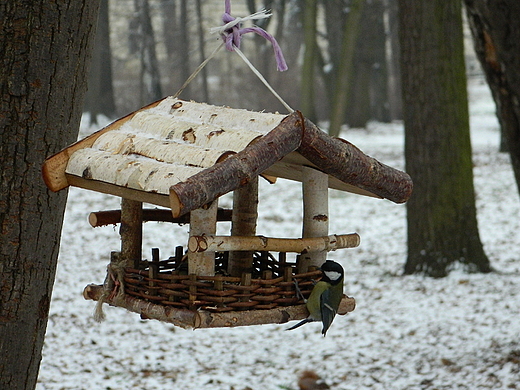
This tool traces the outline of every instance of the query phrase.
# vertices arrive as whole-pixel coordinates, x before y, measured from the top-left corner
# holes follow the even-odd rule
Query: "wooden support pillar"
[[[121,258],[125,261],[127,266],[139,269],[139,264],[142,258],[142,202],[122,198],[121,207],[121,222],[120,226],[121,246]]]
[[[232,219],[231,236],[254,236],[256,233],[256,229],[258,213],[258,175],[247,184],[234,191],[233,198],[233,212]],[[234,251],[229,253],[228,268],[228,273],[233,276],[241,276],[243,272],[248,273],[252,272],[253,251]]]
[[[327,236],[329,227],[328,200],[328,175],[322,172],[310,167],[303,166],[303,178],[302,182],[303,196],[303,227],[302,238],[309,238]],[[314,266],[319,267],[326,259],[327,251],[322,251],[318,252],[312,252],[302,253],[299,259],[298,268],[298,272],[307,272],[310,266]]]
[[[201,208],[191,211],[190,216],[190,236],[203,235],[211,235],[216,233],[217,211],[218,200],[216,200],[211,203]],[[188,273],[192,274],[208,276],[213,276],[215,273],[215,252],[196,253],[188,250]]]

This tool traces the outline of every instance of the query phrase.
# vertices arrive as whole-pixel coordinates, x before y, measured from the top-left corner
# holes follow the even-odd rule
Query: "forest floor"
[[[481,240],[496,272],[489,274],[468,274],[457,268],[446,278],[438,279],[401,275],[406,256],[405,205],[330,190],[330,233],[360,233],[361,245],[357,248],[331,252],[329,257],[343,264],[346,271],[345,292],[357,300],[355,312],[336,318],[325,338],[321,336],[319,323],[310,324],[287,333],[288,324],[256,326],[228,329],[186,330],[153,320],[146,321],[120,308],[105,307],[107,320],[99,324],[92,319],[95,302],[83,300],[82,292],[87,283],[103,283],[110,252],[119,248],[118,229],[112,226],[92,229],[87,221],[88,212],[120,207],[117,198],[73,188],[69,193],[60,254],[37,390],[128,389],[218,389],[233,390],[297,389],[297,377],[304,370],[314,370],[333,389],[386,389],[390,390],[447,389],[520,389],[520,233],[520,202],[508,156],[498,152],[499,134],[492,101],[483,79],[472,79],[469,89],[477,208]],[[298,237],[301,233],[301,185],[280,179],[275,185],[261,183],[258,234],[277,237]],[[401,123],[388,124],[372,123],[365,129],[347,129],[342,136],[385,164],[403,169],[403,127]],[[188,227],[160,223],[146,223],[143,245],[147,257],[152,247],[159,247],[164,255],[186,241]],[[229,232],[229,224],[223,223],[218,230],[225,235]],[[83,125],[82,136],[95,130]],[[221,206],[230,206],[230,197],[224,197]]]

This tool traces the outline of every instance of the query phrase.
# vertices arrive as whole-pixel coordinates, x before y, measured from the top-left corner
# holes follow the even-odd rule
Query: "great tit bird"
[[[309,322],[320,321],[323,323],[322,334],[325,336],[337,312],[343,296],[343,291],[344,271],[341,265],[331,260],[327,260],[320,268],[323,275],[322,279],[316,283],[306,303],[307,308],[310,314],[307,318],[287,330],[293,330]]]

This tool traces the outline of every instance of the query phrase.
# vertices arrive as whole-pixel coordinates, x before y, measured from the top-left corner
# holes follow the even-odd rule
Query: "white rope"
[[[269,18],[272,14],[268,13],[264,8],[263,10],[244,17],[237,17],[222,26],[210,28],[210,33],[219,33],[222,37],[231,29],[242,22],[250,20],[257,20]],[[242,59],[259,79],[290,113],[295,112],[271,86],[263,76],[254,66],[237,46],[233,44],[233,49]],[[224,40],[212,53],[207,59],[202,62],[188,78],[182,86],[173,97],[177,99],[186,87],[198,74],[204,67],[217,53],[225,44]]]
[[[237,17],[233,20],[221,26],[215,27],[210,28],[210,33],[218,33],[222,35],[228,30],[241,23],[245,21],[267,19],[273,15],[269,13],[264,9],[253,14],[243,17]]]
[[[217,54],[219,50],[221,50],[225,43],[226,42],[222,42],[211,54],[209,57],[202,62],[188,78],[181,87],[176,93],[173,97],[178,98],[183,91],[187,86],[200,72],[213,57]]]
[[[288,111],[290,113],[294,112],[294,111],[283,99],[270,85],[267,81],[263,76],[254,66],[247,58],[241,50],[235,46],[234,47],[234,51],[240,56],[253,72],[271,92],[280,102]]]

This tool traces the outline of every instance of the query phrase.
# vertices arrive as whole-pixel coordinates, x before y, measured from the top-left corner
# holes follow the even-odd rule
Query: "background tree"
[[[302,24],[304,39],[304,47],[303,62],[301,72],[301,93],[300,110],[306,117],[313,121],[317,120],[315,109],[314,95],[315,85],[315,71],[317,47],[316,45],[317,27],[317,0],[304,0],[302,16],[303,17]]]
[[[101,114],[114,119],[116,112],[112,79],[112,57],[110,41],[109,4],[109,0],[101,0],[98,22],[88,81],[88,89],[85,98],[84,112],[90,113],[90,124],[97,124],[97,116]]]
[[[150,8],[148,0],[134,0],[134,5],[135,13],[134,17],[130,22],[130,52],[139,56],[140,63],[139,86],[140,106],[153,102],[163,97],[162,92],[158,58],[157,59],[155,37],[150,14]]]
[[[520,74],[520,2],[516,0],[502,0],[494,2],[479,0],[465,0],[466,7],[477,56],[483,69],[497,107],[497,114],[501,128],[506,150],[510,153],[511,161],[519,192],[520,192]]]
[[[350,6],[347,20],[345,24],[337,69],[335,75],[335,85],[331,107],[329,134],[335,136],[339,135],[341,126],[344,122],[346,118],[345,113],[349,103],[351,103],[350,95],[352,90],[354,62],[356,42],[359,34],[361,18],[363,11],[365,0],[352,0]]]
[[[489,272],[491,268],[480,241],[477,223],[473,181],[472,162],[463,42],[461,4],[460,0],[400,0],[400,26],[401,66],[404,104],[406,169],[414,181],[414,192],[407,205],[408,237],[408,256],[405,268],[407,274],[419,272],[438,277],[445,276],[455,262],[463,263],[472,271]]]
[[[50,195],[41,177],[41,165],[44,159],[76,140],[86,87],[86,75],[95,31],[99,1],[75,1],[57,0],[52,2],[42,1],[5,1],[0,3],[0,59],[1,63],[0,82],[0,270],[1,277],[0,292],[0,388],[12,390],[34,389],[36,382],[47,321],[59,247],[61,230],[67,193]]]

